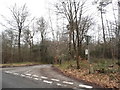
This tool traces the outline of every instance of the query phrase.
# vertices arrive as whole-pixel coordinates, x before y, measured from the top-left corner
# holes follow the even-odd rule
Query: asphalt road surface
[[[60,73],[55,71],[51,65],[37,65],[35,66],[31,66],[21,67],[5,68],[2,69],[2,88],[62,88],[60,89],[65,88],[69,88],[78,90],[93,89],[94,87],[95,86],[88,85],[82,82],[80,82],[65,76]]]
[[[57,88],[57,86],[53,84],[54,85],[47,84],[41,81],[31,80],[27,78],[24,78],[17,76],[9,74],[3,73],[3,77],[2,88]]]

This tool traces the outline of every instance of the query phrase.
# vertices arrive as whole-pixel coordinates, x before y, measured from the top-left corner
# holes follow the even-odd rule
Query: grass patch
[[[114,73],[118,72],[118,70],[119,66],[116,64],[118,61],[118,60],[104,59],[95,59],[97,60],[93,60],[91,63],[91,66],[94,73],[97,73],[95,72],[100,73],[106,73],[104,74],[109,73]],[[69,61],[64,61],[61,65],[59,64],[54,65],[58,67],[61,69],[76,69],[76,61],[75,60],[71,60]],[[88,61],[86,60],[82,60],[84,61],[80,61],[80,68],[83,69],[90,69],[90,65]]]
[[[56,66],[62,69],[66,69],[70,67],[71,66],[76,66],[76,61],[75,60],[71,60],[69,61],[65,61],[61,64],[57,64],[53,65]]]
[[[117,64],[118,60],[104,59],[99,59],[95,62],[94,63],[93,68],[95,71],[98,70],[102,73],[113,73],[118,72],[118,70],[119,66]]]
[[[0,64],[0,66],[4,67],[11,66],[23,66],[32,65],[39,64],[43,64],[40,62],[20,62],[16,63],[12,63],[4,64]]]

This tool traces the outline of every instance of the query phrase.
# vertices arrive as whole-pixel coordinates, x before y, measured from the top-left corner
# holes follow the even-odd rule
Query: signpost
[[[85,37],[87,45],[87,50],[86,48],[85,53],[87,56],[89,64],[90,64],[90,52],[89,45],[91,37],[92,36],[86,35],[85,36]],[[89,73],[91,73],[91,70],[89,70]],[[91,65],[90,68],[88,69],[91,69]]]
[[[90,63],[90,53],[88,52],[90,52],[89,48],[89,44],[91,37],[92,36],[86,35],[85,36],[85,37],[87,45],[87,49],[85,50],[85,54],[88,55],[88,60]]]
[[[85,49],[85,55],[88,55],[88,49]]]

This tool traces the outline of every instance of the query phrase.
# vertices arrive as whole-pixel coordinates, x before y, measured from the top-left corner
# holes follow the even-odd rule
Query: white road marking
[[[25,77],[25,75],[23,74],[20,75],[23,77]]]
[[[24,75],[31,76],[31,74],[30,74],[26,74]]]
[[[72,82],[63,81],[63,83],[70,84],[72,85],[74,83]]]
[[[39,77],[40,76],[34,75],[31,76],[35,77]]]
[[[4,72],[7,73],[11,73],[13,72],[7,71]]]
[[[40,80],[38,78],[34,78],[36,80]]]
[[[55,79],[50,79],[53,81],[57,81],[57,82],[61,80]]]
[[[42,79],[47,79],[49,77],[41,76]]]
[[[15,75],[20,75],[17,73],[12,73]]]
[[[50,84],[54,82],[51,81],[43,80],[43,82]]]
[[[79,87],[90,88],[94,88],[91,86],[80,84]]]
[[[62,84],[58,83],[57,84],[58,86],[62,86]]]

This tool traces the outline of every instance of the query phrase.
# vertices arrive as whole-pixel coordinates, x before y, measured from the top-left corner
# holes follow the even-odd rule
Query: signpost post
[[[92,36],[86,35],[85,36],[85,37],[87,45],[87,50],[86,48],[85,53],[87,56],[89,64],[91,64],[90,61],[90,53],[89,44],[91,37]],[[91,70],[89,70],[89,73],[91,73]],[[90,68],[88,69],[91,69],[91,65]]]

